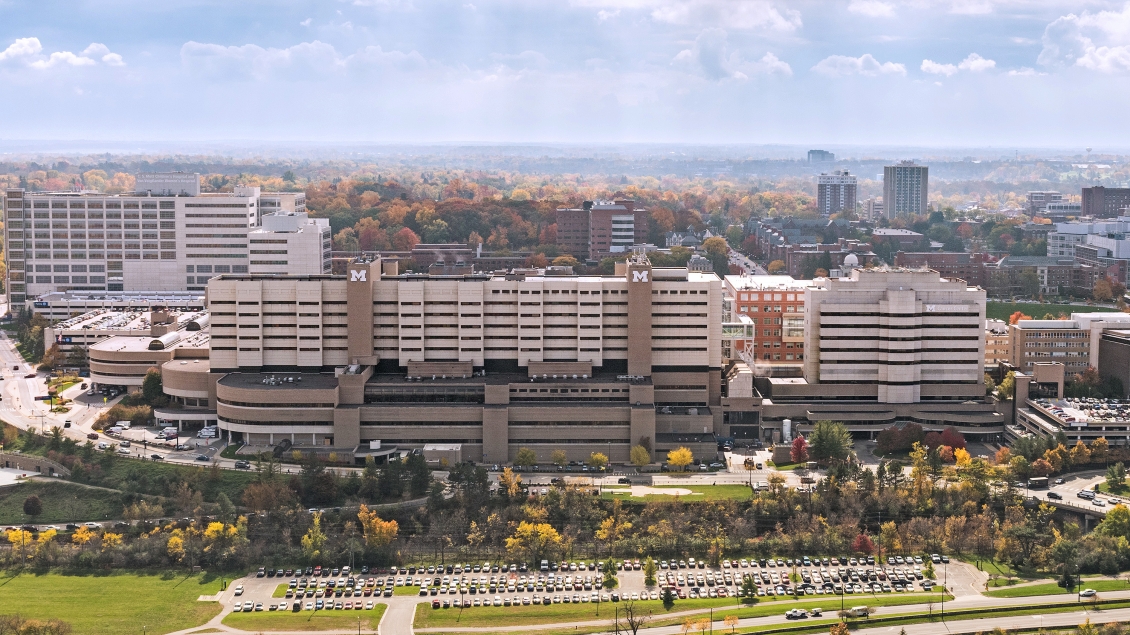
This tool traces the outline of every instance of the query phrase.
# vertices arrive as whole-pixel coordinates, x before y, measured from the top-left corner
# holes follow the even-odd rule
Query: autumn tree
[[[802,463],[808,461],[809,455],[808,447],[806,439],[802,436],[797,436],[792,443],[790,451],[790,459],[792,463]]]
[[[589,459],[589,464],[593,467],[599,470],[602,470],[609,465],[609,457],[603,453],[599,452],[592,452]]]
[[[551,454],[551,462],[558,467],[562,467],[566,466],[568,462],[568,458],[566,453],[564,450],[556,449]]]
[[[667,457],[667,461],[670,465],[682,470],[692,463],[694,459],[692,451],[684,446],[680,446],[679,448],[669,451]]]
[[[516,499],[521,493],[521,476],[517,474],[510,468],[505,467],[499,477],[499,492],[504,496],[510,499]]]
[[[505,540],[506,549],[514,556],[521,560],[532,562],[537,562],[559,549],[563,542],[561,535],[552,525],[543,522],[537,523],[522,520],[514,530],[513,534]]]
[[[420,243],[420,239],[418,235],[407,226],[396,233],[391,240],[393,248],[398,251],[411,251],[416,245]]]
[[[858,553],[869,555],[874,552],[875,548],[874,544],[870,537],[860,532],[855,538],[852,543],[852,550]]]
[[[317,512],[312,515],[312,523],[310,528],[301,539],[301,544],[307,559],[314,560],[319,557],[327,541],[327,537],[321,526],[321,520],[322,516],[321,512]]]
[[[366,544],[371,548],[380,549],[392,543],[397,538],[399,526],[396,520],[382,520],[375,511],[371,511],[366,504],[361,504],[358,517]]]
[[[1013,325],[1017,324],[1019,320],[1031,320],[1032,316],[1025,314],[1021,311],[1016,311],[1010,315],[1009,320],[1009,324]]]
[[[783,260],[774,260],[767,265],[767,270],[768,274],[773,275],[779,274],[785,270],[786,266]]]

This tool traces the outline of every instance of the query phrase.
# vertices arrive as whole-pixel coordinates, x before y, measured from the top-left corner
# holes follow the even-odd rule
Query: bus
[[[1049,479],[1046,477],[1033,477],[1028,480],[1028,489],[1044,489],[1048,488],[1049,484]]]

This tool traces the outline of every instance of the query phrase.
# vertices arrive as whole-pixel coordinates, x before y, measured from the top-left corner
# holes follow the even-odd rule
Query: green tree
[[[23,512],[33,519],[43,513],[43,506],[40,498],[34,494],[26,498],[23,504]]]
[[[615,560],[610,557],[604,564],[604,572],[603,587],[607,589],[613,589],[618,587],[618,579],[616,575],[617,568]]]
[[[1010,400],[1013,398],[1015,390],[1015,374],[1013,371],[1009,371],[1003,380],[997,387],[998,393],[1001,398],[1005,400]]]
[[[161,374],[157,368],[148,368],[142,384],[142,397],[149,406],[161,406],[168,401],[164,394]]]
[[[656,576],[658,568],[654,559],[650,556],[648,556],[643,563],[643,569],[645,581],[645,586],[656,586]]]
[[[521,447],[516,454],[513,462],[515,466],[524,467],[534,466],[537,462],[537,456],[535,451],[526,447]]]
[[[843,460],[847,459],[852,450],[853,441],[850,433],[842,422],[822,420],[816,422],[812,431],[807,437],[810,455],[814,459],[818,461],[825,461],[830,459]]]
[[[1106,471],[1106,484],[1112,491],[1116,491],[1124,487],[1126,478],[1126,470],[1122,461],[1109,466]]]
[[[649,464],[651,460],[650,453],[648,450],[641,445],[636,445],[631,448],[630,453],[630,462],[637,467],[643,467]]]
[[[568,458],[566,453],[564,450],[556,449],[551,454],[551,460],[553,464],[559,467],[564,467],[568,462]]]

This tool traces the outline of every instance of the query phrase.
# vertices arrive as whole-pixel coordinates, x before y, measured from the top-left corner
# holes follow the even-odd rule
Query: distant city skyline
[[[0,3],[0,79],[7,95],[0,103],[0,140],[73,140],[125,144],[132,141],[392,144],[454,142],[797,144],[838,152],[840,146],[989,147],[1095,148],[1096,154],[1130,148],[1130,130],[1120,123],[1130,79],[1130,3],[1117,1],[1029,2],[1022,0],[863,0],[775,2],[768,0],[574,0],[564,3],[517,3],[500,0],[451,1],[367,0],[292,3],[200,1],[173,5],[124,0],[113,5],[11,0]]]

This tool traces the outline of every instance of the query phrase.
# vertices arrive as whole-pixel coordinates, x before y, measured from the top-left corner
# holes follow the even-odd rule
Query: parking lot
[[[524,564],[457,564],[352,570],[348,567],[262,570],[236,588],[233,611],[371,610],[379,598],[412,595],[436,609],[611,602],[630,600],[661,600],[668,588],[673,599],[718,598],[736,597],[744,591],[759,597],[846,596],[930,590],[933,582],[923,575],[923,557],[893,556],[878,565],[874,558],[822,557],[723,560],[720,567],[708,567],[703,559],[657,560],[656,585],[645,586],[642,559],[616,560],[618,588],[604,589],[604,562],[592,561],[545,563],[534,570]],[[285,585],[285,597],[275,597],[279,585]]]

